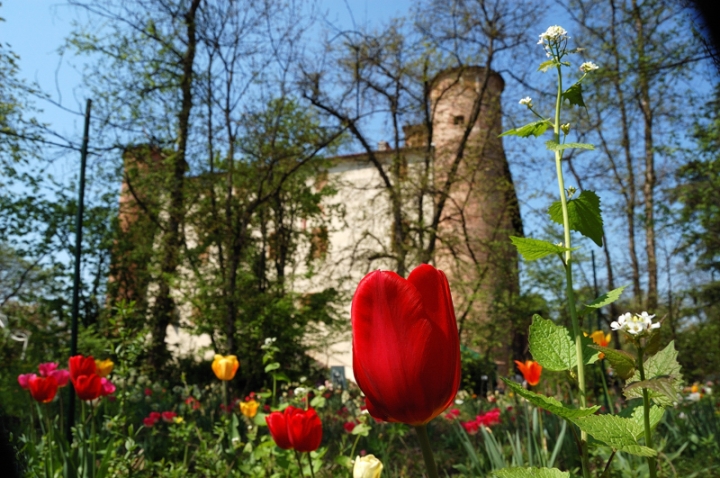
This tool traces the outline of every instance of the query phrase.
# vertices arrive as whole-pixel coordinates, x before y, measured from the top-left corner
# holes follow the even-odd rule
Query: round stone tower
[[[456,311],[462,343],[471,347],[479,346],[496,356],[500,374],[507,374],[512,354],[513,343],[524,339],[524,331],[514,331],[513,305],[519,291],[518,255],[508,236],[522,234],[522,225],[516,193],[501,140],[498,136],[502,131],[500,97],[505,83],[499,74],[483,67],[465,67],[443,71],[431,82],[430,97],[432,119],[435,172],[434,183],[441,199],[446,197],[439,228],[439,242],[435,257],[436,265],[447,273],[455,298]]]

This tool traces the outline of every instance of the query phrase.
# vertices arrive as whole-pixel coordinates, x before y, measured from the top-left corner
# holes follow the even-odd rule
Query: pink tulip
[[[19,375],[17,379],[20,386],[24,389],[28,390],[29,388],[29,382],[30,378],[36,376],[36,374],[30,373],[28,374],[23,374]]]
[[[66,386],[70,379],[70,372],[66,369],[57,369],[59,370],[54,370],[47,376],[52,376],[57,382],[59,387],[63,387]]]
[[[100,378],[102,387],[101,392],[101,396],[105,396],[110,395],[116,391],[116,386],[106,378],[102,377],[104,378]]]
[[[58,366],[58,363],[54,362],[49,362],[47,363],[42,363],[38,365],[39,372],[40,376],[44,377],[48,377],[51,376],[52,372],[56,370]]]

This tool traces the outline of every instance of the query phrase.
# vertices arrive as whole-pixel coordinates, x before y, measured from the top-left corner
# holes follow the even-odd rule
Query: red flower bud
[[[288,435],[290,442],[295,450],[302,452],[310,452],[318,449],[322,439],[322,423],[315,410],[311,408],[307,410],[295,409],[287,418]]]
[[[425,263],[412,271],[407,280],[392,272],[375,271],[365,276],[359,284],[352,301],[353,357],[353,371],[358,384],[366,396],[369,413],[375,418],[415,425],[425,424],[441,413],[452,403],[460,384],[460,355],[458,331],[446,274]]]

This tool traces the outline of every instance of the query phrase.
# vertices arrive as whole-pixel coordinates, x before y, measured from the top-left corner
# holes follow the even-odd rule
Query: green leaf
[[[591,347],[605,354],[605,358],[609,361],[612,366],[614,371],[622,378],[626,380],[631,377],[635,369],[635,358],[630,354],[624,351],[592,344]]]
[[[581,338],[583,357],[584,364],[592,364],[596,362],[599,358],[600,352],[593,348],[594,342],[590,337],[582,336]]]
[[[367,437],[371,428],[369,425],[362,423],[356,425],[353,429],[351,433],[353,435],[358,435],[362,436]]]
[[[353,461],[350,457],[342,455],[339,455],[335,457],[334,461],[341,466],[348,469],[348,470],[352,470],[353,468]]]
[[[596,193],[592,191],[585,190],[576,198],[569,200],[567,204],[570,229],[579,232],[584,236],[593,240],[598,246],[602,247],[603,223],[601,215],[600,200]],[[557,223],[562,225],[563,223],[561,202],[557,201],[552,204],[548,211],[552,220]]]
[[[512,135],[522,137],[527,137],[532,135],[536,137],[540,136],[548,129],[551,124],[548,120],[540,120],[528,124],[521,127],[509,130],[499,135],[499,137],[508,136]]]
[[[280,368],[280,364],[278,362],[274,362],[269,364],[265,367],[265,372],[270,372],[274,370],[276,370]]]
[[[569,478],[570,476],[569,472],[564,472],[554,468],[546,468],[530,467],[526,468],[516,467],[511,467],[498,470],[493,472],[493,476],[497,478]]]
[[[649,381],[653,379],[670,379],[660,381],[666,383],[652,382],[652,388],[646,386],[645,388],[650,388],[650,396],[658,405],[665,406],[670,406],[675,402],[683,387],[683,383],[680,365],[677,360],[677,353],[673,340],[666,347],[655,355],[647,359],[644,364],[645,380]],[[625,395],[628,398],[638,398],[642,396],[642,386],[630,387],[634,382],[640,382],[640,378],[639,371],[636,371],[632,378],[627,385]],[[666,390],[666,385],[670,387]]]
[[[267,426],[267,421],[266,423],[265,417],[268,416],[264,413],[260,412],[258,413],[257,413],[253,419],[254,424],[258,426]]]
[[[597,298],[588,304],[586,304],[583,310],[582,314],[590,312],[590,309],[597,309],[603,307],[612,303],[618,300],[624,290],[628,286],[626,285],[613,290],[606,293]]]
[[[506,385],[516,393],[535,405],[561,417],[572,420],[594,414],[601,407],[597,406],[587,408],[569,408],[555,398],[537,394],[525,389],[520,385],[515,382],[505,378],[502,378]]]
[[[565,327],[556,325],[551,320],[547,320],[536,314],[534,314],[529,330],[529,348],[532,355],[535,360],[546,369],[550,371],[560,371],[569,370],[577,365],[577,359],[576,355],[575,344],[571,338],[570,333]]]
[[[582,90],[581,83],[576,83],[568,88],[562,95],[563,99],[568,100],[571,105],[586,107],[583,101],[582,94]]]
[[[513,236],[509,236],[511,240],[525,260],[530,261],[539,259],[551,254],[560,254],[568,250],[566,248],[546,241],[530,238],[525,238]]]
[[[644,407],[640,404],[632,410],[630,417],[638,423],[642,428],[642,433],[634,438],[640,439],[645,435],[645,418],[643,415]],[[665,409],[656,405],[652,405],[650,408],[650,429],[653,430],[660,424],[660,421],[665,413]],[[622,411],[628,410],[626,409]]]
[[[566,149],[578,149],[595,150],[594,145],[585,143],[568,143],[560,144],[553,140],[548,140],[546,144],[547,149],[554,152],[557,151],[562,151]]]
[[[537,71],[542,71],[543,73],[547,71],[550,68],[559,64],[556,60],[552,59],[553,60],[548,60],[540,64],[540,65]]]
[[[636,437],[641,436],[644,432],[643,425],[631,418],[626,418],[615,415],[609,415],[596,415],[579,418],[574,421],[580,429],[586,432],[597,440],[606,444],[616,450],[621,451],[640,456],[656,456],[657,452],[650,448],[638,444]]]
[[[325,397],[321,395],[317,395],[319,396],[316,396],[311,400],[310,405],[314,408],[321,408],[325,407],[326,401]]]
[[[624,390],[624,394],[628,399],[633,398],[638,398],[642,397],[642,388],[648,389],[650,398],[665,406],[670,406],[679,401],[680,397],[679,391],[675,387],[675,378],[669,377],[658,377],[642,381],[635,381],[626,386]]]

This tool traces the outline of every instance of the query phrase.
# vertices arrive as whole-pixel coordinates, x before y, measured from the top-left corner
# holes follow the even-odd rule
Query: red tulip
[[[291,449],[292,447],[288,434],[287,417],[296,408],[292,406],[288,406],[284,412],[272,412],[265,417],[270,433],[277,446],[283,449]]]
[[[538,384],[540,380],[542,370],[542,366],[537,362],[528,359],[525,363],[515,360],[515,363],[529,385],[534,386]]]
[[[157,421],[150,417],[147,417],[143,419],[143,423],[145,427],[149,428],[154,426],[156,422]]]
[[[94,400],[101,396],[103,388],[101,378],[95,374],[89,375],[81,375],[73,380],[73,385],[78,396],[81,400],[88,401]]]
[[[366,396],[369,412],[375,418],[415,425],[424,425],[441,413],[452,403],[459,387],[461,377],[459,339],[451,295],[445,273],[424,263],[412,271],[407,280],[392,272],[375,271],[365,276],[359,284],[352,301],[353,357],[353,371],[358,384]]]
[[[69,358],[69,367],[70,377],[73,382],[80,376],[86,375],[87,376],[96,374],[96,364],[94,358],[91,356],[85,357],[81,355],[77,355]]]
[[[45,377],[33,375],[29,378],[28,383],[29,389],[32,396],[37,402],[47,403],[53,400],[57,392],[58,386],[57,381],[52,377]]]
[[[315,410],[311,408],[307,410],[297,409],[287,416],[287,424],[288,436],[291,444],[294,449],[299,452],[310,452],[318,449],[322,439],[322,423]]]

